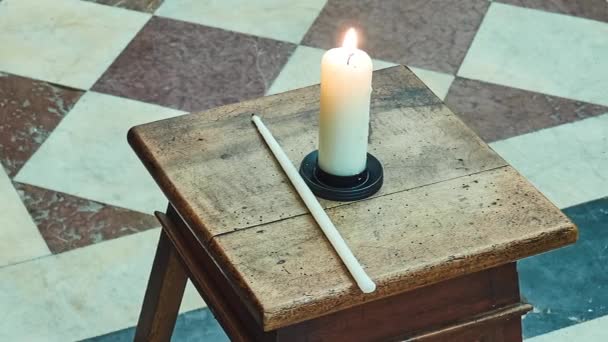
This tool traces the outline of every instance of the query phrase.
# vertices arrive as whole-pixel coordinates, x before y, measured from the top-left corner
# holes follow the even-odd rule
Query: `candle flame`
[[[350,28],[346,33],[343,43],[343,47],[348,49],[352,49],[353,50],[357,48],[357,34],[354,28]]]

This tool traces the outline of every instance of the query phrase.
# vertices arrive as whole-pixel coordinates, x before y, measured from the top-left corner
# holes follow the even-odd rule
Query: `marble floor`
[[[361,29],[363,47],[373,58],[377,69],[404,63],[451,109],[579,226],[581,239],[573,246],[523,260],[518,265],[523,295],[536,306],[523,320],[524,336],[531,341],[608,341],[608,15],[606,0],[303,0],[217,1],[171,0],[0,0],[0,215],[0,341],[131,341],[159,232],[158,223],[150,213],[165,206],[162,195],[126,143],[126,130],[134,125],[318,83],[320,57],[326,49],[333,47],[350,24]],[[181,307],[173,341],[227,341],[227,337],[190,284]]]

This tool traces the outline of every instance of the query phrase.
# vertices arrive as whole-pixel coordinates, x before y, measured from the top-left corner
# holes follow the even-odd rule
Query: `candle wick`
[[[353,53],[351,53],[348,58],[347,61],[347,65],[349,65],[351,57],[355,54]]]

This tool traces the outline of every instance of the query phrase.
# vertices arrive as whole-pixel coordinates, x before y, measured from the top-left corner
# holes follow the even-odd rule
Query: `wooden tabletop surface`
[[[375,72],[373,82],[370,152],[380,159],[385,169],[384,186],[375,196],[358,202],[320,201],[359,260],[379,286],[375,293],[363,295],[354,283],[250,121],[250,113],[258,113],[296,166],[316,145],[318,125],[319,87],[314,86],[135,127],[129,133],[129,141],[160,187],[191,229],[194,237],[208,250],[239,288],[244,301],[267,331],[369,301],[510,262],[574,242],[577,237],[576,227],[561,212],[472,132],[407,68],[399,66]]]

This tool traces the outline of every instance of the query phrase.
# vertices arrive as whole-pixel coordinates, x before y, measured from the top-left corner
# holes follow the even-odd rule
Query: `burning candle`
[[[319,167],[328,174],[339,176],[351,176],[356,175],[364,171],[366,167],[369,126],[369,118],[372,72],[373,68],[371,59],[367,53],[357,48],[357,34],[352,28],[346,33],[342,47],[329,50],[323,55],[321,69],[321,83],[318,161]]]

